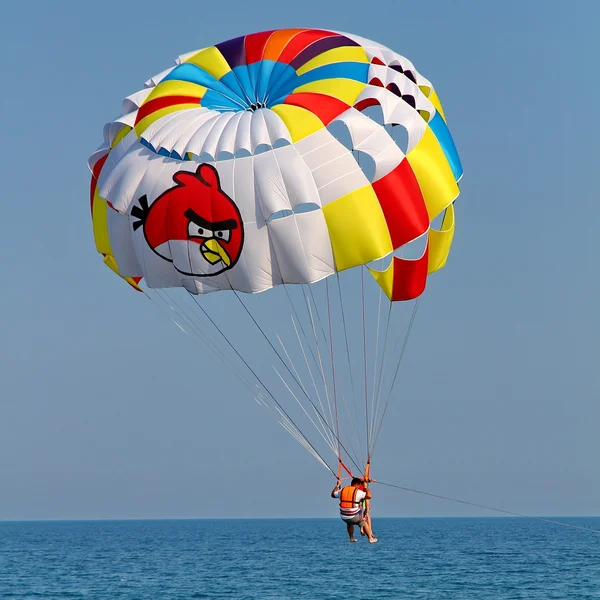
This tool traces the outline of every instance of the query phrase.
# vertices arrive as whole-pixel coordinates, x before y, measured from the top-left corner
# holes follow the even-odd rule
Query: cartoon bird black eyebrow
[[[133,223],[133,230],[135,231],[144,224],[149,212],[149,206],[146,194],[138,199],[139,206],[135,205],[131,211],[131,216],[138,220]]]
[[[234,219],[230,219],[211,223],[199,215],[192,209],[188,209],[184,212],[184,216],[200,227],[208,229],[212,231],[229,230],[237,229],[238,224]]]

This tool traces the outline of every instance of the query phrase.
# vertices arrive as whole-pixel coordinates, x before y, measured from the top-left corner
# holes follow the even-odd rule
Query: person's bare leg
[[[364,530],[364,526],[361,526],[360,528],[360,532],[361,536],[365,536],[366,534]],[[366,515],[364,521],[368,523],[370,523],[370,515]]]
[[[368,538],[370,543],[375,543],[379,540],[373,536],[370,524],[370,522],[365,522],[363,526],[363,529]]]
[[[349,541],[352,542],[357,542],[357,540],[354,536],[354,525],[350,523],[347,523],[347,529],[349,537]]]

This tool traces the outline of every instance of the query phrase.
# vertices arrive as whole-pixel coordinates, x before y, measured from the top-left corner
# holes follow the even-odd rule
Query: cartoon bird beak
[[[204,258],[211,264],[215,264],[220,261],[224,261],[223,262],[227,268],[231,265],[231,260],[226,251],[217,240],[213,238],[206,241],[201,247],[201,251]]]

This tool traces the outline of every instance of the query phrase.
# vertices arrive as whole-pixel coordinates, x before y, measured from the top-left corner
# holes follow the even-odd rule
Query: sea
[[[555,518],[576,527],[560,526],[528,518],[374,518],[374,531],[380,542],[371,545],[362,536],[357,543],[349,543],[344,524],[338,519],[221,520],[148,520],[0,522],[0,599],[173,600],[209,599],[216,600],[361,600],[414,599],[433,600],[600,599],[600,534],[579,527],[600,530],[600,518]]]

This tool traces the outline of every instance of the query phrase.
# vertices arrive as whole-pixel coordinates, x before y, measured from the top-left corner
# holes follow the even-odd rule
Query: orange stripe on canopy
[[[307,31],[304,29],[288,29],[284,30],[276,31],[269,39],[266,45],[264,53],[262,58],[265,60],[269,60],[278,61],[282,53],[290,40],[300,33]]]

